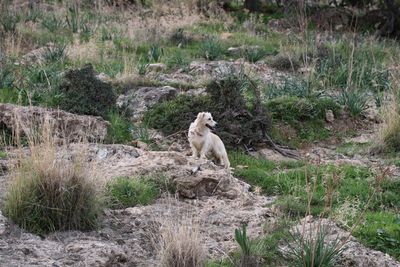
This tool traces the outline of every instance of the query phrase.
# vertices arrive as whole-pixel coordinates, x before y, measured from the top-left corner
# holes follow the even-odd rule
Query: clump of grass
[[[53,14],[54,15],[42,17],[44,18],[42,19],[41,23],[42,27],[48,30],[48,31],[52,33],[56,33],[58,31],[64,26],[64,22],[58,18]]]
[[[21,159],[21,163],[11,172],[13,179],[8,189],[4,206],[4,211],[7,216],[22,228],[35,233],[46,233],[59,230],[90,230],[96,226],[96,220],[99,214],[101,203],[95,184],[90,180],[90,176],[82,162],[57,157],[57,151],[50,124],[47,120],[37,128],[39,132],[25,132],[31,153],[28,157]]]
[[[64,44],[56,44],[58,45],[50,46],[46,47],[45,51],[43,55],[44,60],[48,63],[50,63],[63,62],[66,58],[66,45]]]
[[[67,24],[73,33],[77,33],[79,29],[80,21],[80,12],[78,3],[76,3],[69,6],[67,11],[66,18]]]
[[[367,98],[365,93],[358,90],[342,90],[340,96],[339,94],[338,102],[346,108],[353,117],[357,117],[361,115],[363,111],[367,108]]]
[[[372,149],[372,152],[377,153],[397,152],[400,151],[400,107],[398,95],[395,91],[391,102],[383,110],[383,115],[382,113],[383,120],[383,124],[379,130],[377,138],[377,142]]]
[[[208,60],[215,60],[219,58],[223,55],[224,51],[224,47],[218,39],[212,37],[208,37],[207,39],[202,42],[200,48],[200,52],[201,56]]]
[[[110,207],[119,209],[123,208],[132,207],[138,205],[146,205],[151,203],[158,197],[159,193],[159,189],[155,182],[149,179],[137,177],[119,177],[110,181],[106,186],[106,195],[109,199],[109,205]]]
[[[268,53],[268,52],[263,49],[257,48],[246,47],[243,52],[243,54],[244,58],[248,60],[249,62],[254,63],[262,59],[269,54]]]
[[[181,224],[175,223],[168,223],[162,233],[162,246],[160,251],[161,265],[165,267],[200,267],[204,266],[206,259],[206,253],[200,234],[198,227],[192,223]]]
[[[4,12],[6,13],[2,13],[0,19],[0,24],[2,27],[3,31],[7,33],[16,34],[17,32],[17,25],[20,21],[21,19],[20,15],[14,12]]]
[[[7,157],[7,153],[4,151],[0,150],[0,159],[8,158]]]
[[[327,231],[323,226],[319,226],[314,229],[309,231],[315,231],[317,232],[310,235],[315,235],[315,237],[309,236],[303,233],[298,232],[292,235],[293,244],[289,244],[289,253],[292,263],[296,266],[310,267],[321,266],[334,266],[337,262],[339,257],[343,250],[343,246],[338,238],[332,242],[326,242]]]
[[[259,256],[257,254],[260,249],[258,246],[259,244],[256,243],[247,236],[247,227],[246,225],[242,225],[242,229],[235,229],[235,239],[238,244],[239,244],[240,248],[240,258],[239,263],[238,265],[242,267],[256,267],[261,265]]]
[[[107,119],[110,123],[110,125],[107,130],[107,136],[105,141],[108,143],[112,143],[125,144],[131,141],[132,141],[132,135],[131,131],[132,125],[129,120],[120,113],[116,111],[110,111],[107,115]]]

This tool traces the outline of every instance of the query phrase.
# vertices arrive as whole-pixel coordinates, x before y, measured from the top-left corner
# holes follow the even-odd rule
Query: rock
[[[6,104],[0,103],[0,125],[2,125],[9,129],[20,129],[21,133],[29,133],[35,126],[43,124],[46,120],[51,125],[54,132],[55,137],[69,141],[87,140],[92,141],[102,141],[106,136],[109,123],[100,117],[80,115],[74,114],[60,110],[31,106],[32,107],[27,107],[10,104]]]
[[[149,71],[156,71],[154,72],[164,71],[166,69],[166,65],[162,63],[151,63],[153,64],[149,64],[147,68],[148,68]]]
[[[277,162],[290,161],[296,161],[296,159],[291,158],[283,156],[283,155],[271,149],[267,148],[264,148],[254,152],[249,153],[254,156],[263,158],[264,159],[273,161]]]
[[[5,226],[7,219],[3,216],[1,210],[0,212],[0,235],[1,237],[4,233],[6,229],[6,226]]]
[[[333,111],[331,110],[325,110],[325,119],[328,123],[332,123],[333,122],[335,118],[334,117]]]
[[[130,113],[131,120],[135,122],[140,120],[143,113],[150,107],[160,102],[172,99],[177,96],[177,91],[175,88],[168,86],[162,87],[142,87],[138,89],[133,89],[129,90],[126,94],[119,96],[117,100],[117,106],[122,107],[126,107]]]
[[[372,122],[376,122],[377,123],[381,122],[381,118],[380,118],[378,109],[376,105],[375,100],[371,100],[367,102],[367,108],[362,112],[363,117]]]

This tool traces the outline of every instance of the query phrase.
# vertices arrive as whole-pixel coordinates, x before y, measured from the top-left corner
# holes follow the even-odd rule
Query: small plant
[[[298,232],[295,235],[291,234],[293,244],[289,244],[289,254],[291,259],[294,266],[313,267],[327,266],[325,267],[335,266],[338,258],[343,251],[343,247],[339,238],[331,242],[326,241],[327,233],[325,228],[318,226],[316,230],[315,237],[310,237],[306,234]]]
[[[264,89],[264,93],[267,99],[272,99],[281,96],[295,96],[301,98],[310,98],[319,96],[318,92],[314,92],[310,84],[300,79],[285,79],[283,85],[278,85],[274,83],[270,84]]]
[[[36,8],[30,8],[25,18],[25,22],[29,22],[30,21],[34,23],[35,23],[43,16],[43,12],[40,10]]]
[[[147,75],[145,74],[149,71],[148,70],[149,63],[147,59],[141,57],[138,61],[137,64],[137,66],[138,74],[142,76]]]
[[[206,251],[204,247],[198,227],[191,223],[181,224],[169,222],[165,225],[162,234],[162,244],[160,252],[161,266],[168,267],[203,267],[206,260]]]
[[[12,12],[8,12],[1,14],[0,21],[0,23],[4,32],[13,34],[17,33],[17,25],[20,21],[21,18],[20,15]]]
[[[153,141],[154,135],[153,135],[149,132],[149,128],[145,125],[141,124],[143,125],[137,125],[132,128],[132,133],[134,141],[135,140],[139,140],[147,144],[151,144]]]
[[[367,99],[368,101],[366,94],[360,91],[356,90],[342,90],[340,95],[338,99],[338,101],[341,105],[345,106],[350,113],[353,117],[357,117],[361,115],[363,111],[367,108]]]
[[[185,70],[187,70],[189,66],[190,62],[188,58],[183,54],[181,49],[178,49],[177,51],[170,56],[167,60],[167,67],[170,69],[177,68]]]
[[[152,45],[150,48],[148,56],[149,56],[149,61],[152,62],[159,62],[161,58],[164,54],[164,49],[156,45]]]
[[[87,22],[82,21],[80,24],[80,29],[79,37],[81,42],[88,42],[93,33],[92,29],[89,23]]]
[[[101,28],[101,38],[100,36],[101,41],[108,41],[112,40],[112,34],[109,29],[104,26],[102,27]]]
[[[159,194],[159,189],[155,183],[149,179],[144,178],[126,177],[118,177],[111,181],[106,185],[106,194],[109,198],[109,205],[113,208],[121,209],[122,208],[132,207],[138,205],[145,205],[149,204],[155,200]]]
[[[244,58],[248,60],[249,62],[254,63],[260,60],[269,54],[264,50],[262,49],[249,47],[244,49],[243,54]]]
[[[66,58],[66,45],[62,44],[58,44],[58,45],[51,46],[47,46],[45,49],[43,56],[44,60],[49,63],[63,62]]]
[[[53,15],[44,17],[41,23],[42,27],[48,30],[49,32],[54,33],[60,30],[64,25],[63,21],[59,19],[53,14]]]
[[[80,22],[79,7],[77,3],[76,4],[70,5],[67,10],[66,19],[67,24],[73,33],[77,33],[79,30]]]
[[[118,112],[116,111],[112,111],[107,114],[107,119],[110,123],[110,126],[108,127],[107,132],[106,142],[109,143],[125,144],[131,141],[132,141],[133,136],[132,138],[131,128],[132,126],[129,120]]]
[[[224,52],[224,48],[220,42],[220,41],[215,38],[209,37],[205,40],[204,40],[200,47],[200,52],[201,56],[208,60],[214,60],[220,57]]]
[[[0,159],[4,159],[7,158],[7,153],[4,151],[0,150]]]

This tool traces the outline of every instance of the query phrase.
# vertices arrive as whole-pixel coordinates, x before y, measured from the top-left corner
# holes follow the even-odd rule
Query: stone
[[[325,118],[326,122],[331,123],[335,120],[334,115],[332,110],[325,110]]]
[[[28,107],[11,104],[6,104],[0,103],[0,125],[2,125],[9,129],[15,130],[19,129],[21,134],[25,134],[30,133],[31,129],[48,122],[50,124],[53,131],[53,135],[57,138],[72,141],[86,140],[95,142],[96,141],[103,141],[106,136],[109,123],[100,117],[92,116],[79,115],[67,112],[61,110],[51,109],[33,106]]]
[[[140,121],[143,114],[148,108],[153,106],[158,103],[169,100],[173,99],[177,95],[177,91],[175,88],[168,86],[161,87],[142,87],[138,89],[132,89],[128,91],[124,95],[120,95],[117,100],[117,107],[124,107],[128,110],[131,120],[135,122]]]
[[[162,63],[152,63],[147,66],[147,67],[149,71],[153,71],[157,72],[164,71],[166,69],[166,65]]]
[[[7,220],[2,214],[1,210],[0,212],[0,235],[1,237],[4,233],[6,229],[6,225],[5,225]]]

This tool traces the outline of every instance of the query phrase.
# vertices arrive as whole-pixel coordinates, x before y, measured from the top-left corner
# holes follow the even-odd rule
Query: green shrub
[[[158,197],[159,193],[159,189],[157,185],[152,181],[148,179],[144,178],[126,177],[118,177],[109,182],[106,186],[106,194],[109,198],[109,203],[112,208],[116,208],[118,209],[136,206],[137,205],[146,205],[151,203]]]
[[[0,159],[4,159],[7,158],[7,153],[4,151],[0,150]]]
[[[282,120],[287,121],[295,121],[293,120],[302,121],[318,119],[323,119],[325,116],[325,110],[331,109],[337,116],[339,110],[339,106],[333,99],[329,98],[320,98],[312,99],[300,98],[293,96],[281,96],[268,101],[266,104],[268,110],[271,114],[274,119]]]
[[[164,55],[164,51],[163,48],[157,45],[151,45],[148,55],[149,57],[149,61],[151,62],[155,62],[155,63],[159,62],[163,55]]]
[[[131,131],[132,125],[128,118],[125,117],[118,112],[116,111],[110,111],[107,115],[107,119],[110,123],[110,125],[107,130],[107,136],[105,140],[106,143],[121,144],[126,144],[133,140]]]
[[[56,155],[55,148],[45,145],[35,146],[29,145],[32,150],[32,155],[22,161],[18,168],[12,174],[14,177],[13,181],[8,189],[4,206],[4,212],[9,218],[21,227],[29,231],[36,233],[46,233],[59,230],[89,230],[95,227],[101,204],[96,189],[96,185],[89,180],[84,167],[64,159],[59,161],[55,159]]]
[[[201,43],[200,48],[200,55],[203,57],[208,60],[215,60],[221,57],[225,51],[223,46],[219,40],[215,38],[209,37]]]
[[[235,229],[235,241],[239,244],[240,248],[240,258],[239,263],[238,265],[242,267],[255,267],[260,266],[260,257],[259,257],[257,249],[259,248],[257,243],[256,243],[247,236],[247,226],[243,224],[241,229]]]
[[[210,107],[210,101],[209,97],[193,97],[182,95],[174,99],[169,101],[165,101],[161,103],[157,104],[148,110],[145,114],[143,120],[145,124],[152,128],[158,129],[168,135],[176,132],[182,130],[187,130],[190,125],[190,123],[194,121],[198,113],[204,111]]]
[[[78,12],[80,12],[79,8],[78,3],[76,3],[71,5],[67,8],[66,19],[67,24],[73,33],[77,33],[79,29],[80,13]]]
[[[101,116],[105,118],[107,115],[107,111],[111,109],[114,105],[116,100],[116,96],[112,89],[111,85],[102,81],[97,78],[93,67],[89,64],[81,69],[68,71],[65,75],[64,81],[60,86],[59,90],[64,96],[64,100],[60,104],[60,108],[70,112],[79,114]]]

